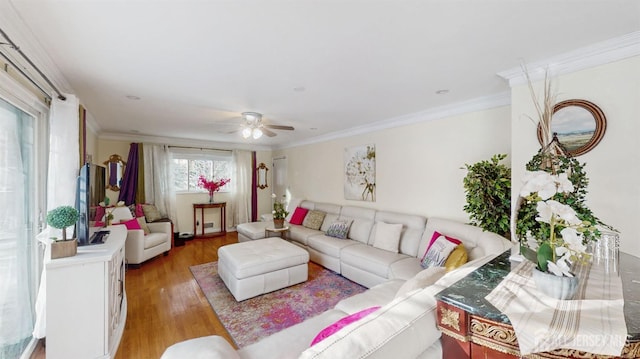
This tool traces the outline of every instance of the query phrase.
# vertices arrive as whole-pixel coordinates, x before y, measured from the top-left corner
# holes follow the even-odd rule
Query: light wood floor
[[[185,246],[174,247],[168,256],[159,256],[142,264],[139,269],[128,269],[125,276],[128,308],[125,330],[115,359],[158,359],[167,347],[182,340],[215,334],[223,336],[231,343],[233,342],[212,309],[189,270],[189,266],[210,262],[217,261],[217,249],[223,245],[237,242],[237,232],[230,232],[224,237],[188,240]],[[35,359],[46,358],[44,349],[41,345],[30,358]]]

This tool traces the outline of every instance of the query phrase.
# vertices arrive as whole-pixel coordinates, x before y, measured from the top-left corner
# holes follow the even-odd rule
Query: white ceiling
[[[273,146],[283,146],[439,107],[509,91],[508,83],[496,73],[519,66],[520,62],[534,63],[579,48],[640,30],[640,1],[636,0],[492,0],[363,1],[265,0],[204,1],[190,0],[69,1],[1,0],[10,4],[65,79],[62,90],[77,94],[97,122],[100,134],[118,133]],[[244,141],[239,133],[225,134],[239,127],[239,114],[245,110],[263,113],[268,123],[295,126],[295,132],[279,131],[277,137]],[[130,100],[126,96],[139,96],[140,100]],[[449,94],[435,94],[446,88]]]

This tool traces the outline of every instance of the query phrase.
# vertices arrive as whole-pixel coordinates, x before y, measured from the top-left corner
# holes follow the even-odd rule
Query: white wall
[[[607,120],[607,128],[604,137],[598,146],[586,154],[578,157],[581,162],[587,164],[585,170],[590,180],[587,198],[588,205],[597,217],[618,229],[621,234],[621,250],[640,257],[640,233],[636,223],[640,209],[640,185],[638,180],[640,173],[640,150],[637,137],[640,132],[640,57],[632,58],[560,76],[552,80],[559,93],[558,101],[569,99],[583,99],[593,102],[603,110]],[[525,165],[539,148],[535,125],[523,115],[535,117],[535,110],[526,84],[517,86],[512,89],[512,143],[513,191],[519,188]]]
[[[463,210],[465,199],[462,181],[467,172],[460,168],[466,164],[488,159],[495,153],[510,153],[510,107],[500,107],[437,120],[430,121],[298,147],[274,151],[274,157],[284,155],[288,160],[288,170],[289,190],[293,197],[346,205],[364,206],[372,208],[468,221],[468,216]],[[376,147],[376,202],[353,201],[344,199],[343,183],[344,149],[348,147],[373,143]]]

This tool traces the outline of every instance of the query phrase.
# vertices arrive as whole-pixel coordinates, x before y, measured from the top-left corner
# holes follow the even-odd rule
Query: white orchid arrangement
[[[539,102],[525,66],[522,67],[527,80],[534,105],[538,114],[538,123],[542,136],[542,147],[526,165],[527,172],[524,178],[524,186],[520,193],[520,204],[515,215],[515,232],[511,234],[520,240],[521,253],[528,259],[536,263],[539,270],[552,273],[558,276],[572,276],[571,267],[576,261],[587,261],[591,258],[587,251],[587,246],[590,242],[598,240],[601,235],[598,225],[613,231],[617,230],[599,220],[586,205],[587,186],[589,181],[583,169],[584,165],[575,158],[571,157],[552,131],[551,122],[554,111],[556,98],[548,74],[545,72],[543,99]]]
[[[272,214],[274,219],[284,219],[289,213],[290,212],[286,211],[284,203],[285,203],[285,195],[283,195],[283,199],[279,202],[276,198],[276,194],[272,192],[273,207]]]
[[[576,261],[586,261],[591,257],[586,252],[587,248],[584,234],[593,232],[597,230],[589,221],[580,219],[575,211],[570,205],[564,204],[551,198],[557,195],[562,198],[567,198],[575,189],[567,174],[563,173],[556,175],[543,171],[527,172],[524,178],[525,183],[519,195],[534,204],[537,212],[536,221],[548,225],[549,237],[541,241],[533,235],[532,231],[528,230],[525,235],[528,248],[537,251],[538,268],[543,271],[548,271],[558,276],[565,276],[572,277],[571,264]]]

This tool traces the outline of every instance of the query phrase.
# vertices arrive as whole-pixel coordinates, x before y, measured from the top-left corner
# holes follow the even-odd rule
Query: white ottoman
[[[273,226],[273,221],[262,221],[260,222],[253,222],[238,224],[236,227],[239,242],[243,242],[256,240],[265,238],[265,228],[269,226]]]
[[[308,267],[309,255],[307,251],[280,238],[273,237],[223,246],[218,249],[218,272],[223,281],[238,302],[240,301],[306,281],[308,277]]]

